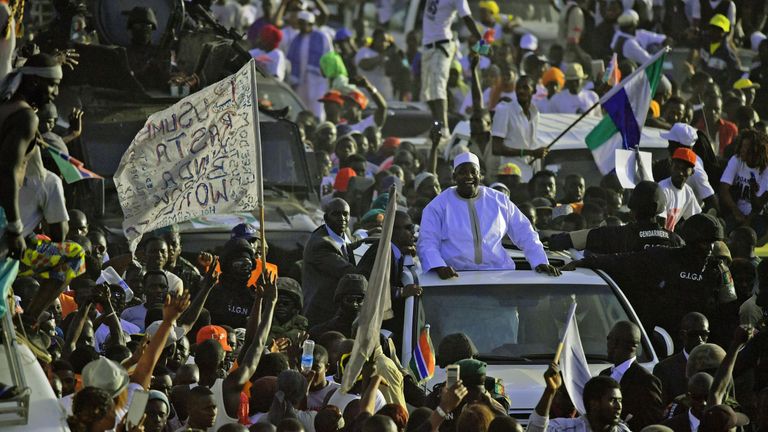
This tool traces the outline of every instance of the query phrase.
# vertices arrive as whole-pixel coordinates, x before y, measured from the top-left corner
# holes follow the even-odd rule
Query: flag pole
[[[594,109],[606,101],[623,88],[623,83],[632,79],[640,73],[641,73],[650,65],[654,63],[657,59],[671,50],[669,47],[664,47],[651,57],[651,58],[625,78],[617,85],[612,88],[604,95],[600,98],[598,102],[593,105],[571,124],[548,145],[544,148],[549,149],[578,123],[582,120]],[[532,157],[527,164],[531,164],[537,159]]]
[[[266,249],[265,217],[263,178],[262,151],[260,128],[258,98],[256,76],[256,64],[254,59],[250,59],[250,74],[254,131],[256,143],[256,157],[255,164],[257,177],[256,192],[259,208],[259,212],[261,260],[262,269],[261,274],[264,281],[266,277]]]
[[[576,302],[576,298],[575,294],[571,294],[572,302],[571,306],[568,313],[565,330],[561,339],[557,346],[553,361],[556,365],[559,362],[564,346],[565,339],[568,331],[568,326],[571,321],[571,315],[575,314]]]

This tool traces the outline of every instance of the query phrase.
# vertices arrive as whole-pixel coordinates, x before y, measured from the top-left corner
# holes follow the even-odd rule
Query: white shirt
[[[212,4],[210,10],[218,22],[223,26],[227,28],[233,28],[237,29],[240,27],[241,7],[237,2],[229,0],[222,4]]]
[[[335,382],[327,381],[327,385],[323,388],[319,390],[315,391],[310,391],[307,396],[307,409],[313,411],[318,411],[323,408],[323,403],[325,399],[329,392],[334,391],[339,391],[341,385]]]
[[[337,407],[343,413],[347,405],[352,401],[360,399],[362,397],[351,393],[343,394],[340,389],[335,391],[329,400],[327,405],[332,405]],[[387,403],[381,391],[377,390],[374,406],[374,412],[378,411]]]
[[[663,215],[666,219],[665,228],[670,231],[674,231],[676,225],[681,219],[687,219],[696,214],[701,213],[701,209],[696,198],[692,188],[686,184],[683,185],[682,189],[678,189],[672,182],[671,177],[658,182],[664,193],[667,201],[665,214]]]
[[[97,352],[101,352],[103,346],[110,334],[110,329],[106,324],[102,323],[99,327],[94,334],[94,342],[95,348]],[[122,329],[124,333],[128,335],[137,334],[142,331],[138,326],[132,323],[121,318],[120,323]]]
[[[424,7],[423,22],[423,32],[422,45],[425,45],[442,40],[448,40],[452,39],[451,25],[457,13],[460,18],[470,15],[470,9],[467,0],[427,0]]]
[[[636,360],[636,357],[632,357],[624,362],[611,368],[611,376],[616,382],[620,383],[623,376],[626,372]]]
[[[26,237],[33,233],[34,229],[44,220],[49,224],[59,223],[69,220],[65,200],[62,181],[57,175],[44,169],[43,178],[33,175],[26,175],[18,194],[20,218],[24,227],[22,234]]]
[[[351,130],[357,132],[364,133],[368,127],[378,127],[375,121],[374,114],[364,118],[357,123],[353,124],[348,124]]]
[[[690,0],[691,6],[691,14],[692,18],[697,19],[701,19],[701,1],[709,1],[710,5],[712,9],[718,7],[722,0]],[[728,9],[727,16],[731,24],[731,27],[735,26],[736,20],[736,7],[735,2],[731,2]],[[709,23],[700,23],[700,26],[708,24]]]
[[[358,51],[355,57],[354,61],[359,73],[369,79],[369,80],[377,90],[381,93],[385,100],[391,100],[393,97],[393,87],[390,77],[386,75],[386,68],[383,62],[377,66],[370,70],[365,70],[360,66],[360,62],[365,59],[373,58],[382,55],[369,47],[361,47]]]
[[[505,147],[513,149],[524,149],[531,150],[541,147],[541,143],[537,140],[536,135],[539,119],[539,112],[535,105],[531,104],[530,109],[530,119],[526,117],[521,106],[515,99],[509,102],[501,102],[496,105],[491,130],[491,136],[503,138],[503,143]],[[529,181],[534,171],[527,162],[528,157],[501,157],[501,164],[514,163],[521,169],[523,182]],[[488,169],[494,169],[498,167],[489,167]]]
[[[697,156],[696,162],[693,175],[686,182],[693,190],[696,197],[700,202],[715,194],[715,192],[710,183],[701,158]]]
[[[750,214],[752,210],[751,200],[750,197],[753,192],[758,198],[765,193],[768,186],[768,169],[761,172],[754,168],[748,167],[746,163],[742,161],[736,156],[732,156],[729,160],[720,180],[721,182],[737,187],[730,189],[739,210],[746,216]],[[753,178],[757,183],[758,191],[752,191],[750,183]]]
[[[552,96],[548,103],[548,112],[553,113],[582,114],[588,110],[599,101],[599,96],[594,91],[581,89],[576,95],[565,89]],[[601,118],[602,116],[601,110],[595,109],[591,111],[590,116]]]
[[[650,45],[655,44],[660,44],[666,39],[666,35],[656,33],[644,30],[637,30],[634,36],[620,31],[616,29],[611,44],[611,48],[616,49],[615,46],[621,36],[627,38],[622,47],[622,54],[627,58],[635,62],[640,65],[649,60],[652,56],[647,50]]]
[[[547,417],[542,417],[533,411],[529,418],[529,423],[525,432],[592,432],[588,420],[586,416],[582,416],[577,418],[556,418],[551,420]],[[611,429],[611,432],[631,432],[623,421],[619,421],[619,423]]]
[[[0,38],[0,81],[13,69],[13,61],[16,43],[15,20],[11,15],[10,7],[4,3],[0,4],[0,28],[8,28],[8,38]]]
[[[697,432],[698,429],[700,424],[700,420],[694,416],[691,410],[689,408],[688,412],[688,416],[691,432]]]
[[[492,270],[515,269],[514,263],[510,258],[501,242],[507,235],[523,251],[532,268],[548,262],[545,252],[537,234],[528,220],[516,206],[503,193],[480,185],[478,195],[470,200],[459,196],[455,187],[448,188],[431,201],[423,211],[418,244],[418,253],[424,272],[439,267],[450,266],[457,270]]]
[[[263,69],[271,75],[282,81],[285,77],[287,73],[289,63],[284,53],[278,48],[277,48],[269,52],[256,48],[249,51],[250,54]]]

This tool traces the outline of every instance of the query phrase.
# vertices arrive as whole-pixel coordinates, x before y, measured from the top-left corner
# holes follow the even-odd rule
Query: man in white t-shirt
[[[61,179],[50,171],[46,170],[43,166],[39,147],[35,147],[31,152],[24,179],[18,193],[19,201],[19,211],[24,228],[22,233],[25,237],[30,235],[44,219],[48,226],[47,232],[53,241],[58,242],[63,241],[67,235],[69,218],[65,203],[65,198]]]
[[[521,180],[526,183],[532,177],[534,170],[539,170],[538,163],[532,165],[528,163],[531,157],[538,159],[545,157],[548,151],[535,137],[539,119],[539,112],[532,102],[532,96],[535,90],[535,84],[532,78],[526,75],[517,80],[515,99],[501,102],[496,106],[491,130],[493,155],[502,156],[500,164],[515,163],[521,170]],[[488,169],[498,169],[498,167],[488,167]]]
[[[701,158],[697,156],[693,174],[686,183],[692,188],[697,199],[701,203],[704,208],[719,208],[715,192],[710,183]],[[669,141],[668,149],[671,157],[678,148],[692,148],[698,139],[697,129],[685,123],[675,123],[669,131],[661,133],[660,137]]]
[[[568,65],[565,75],[565,88],[550,99],[548,105],[548,112],[553,113],[582,114],[586,112],[599,102],[599,97],[593,90],[582,89],[583,84],[587,76],[584,72],[581,64],[573,63]],[[601,109],[593,109],[589,115],[595,117],[602,117]]]
[[[444,127],[443,135],[448,136],[447,100],[448,100],[447,88],[450,66],[454,58],[457,48],[457,42],[453,40],[451,25],[457,13],[463,20],[468,29],[479,41],[482,37],[475,22],[471,16],[467,0],[426,0],[423,15],[422,60],[421,75],[423,98],[429,106],[434,120],[441,122]]]
[[[371,46],[366,46],[359,49],[355,57],[355,63],[358,68],[359,73],[366,77],[377,90],[381,93],[385,100],[393,100],[393,87],[391,79],[386,73],[386,65],[389,60],[388,51],[390,44],[389,37],[382,28],[378,28],[373,32]]]
[[[674,231],[676,225],[682,220],[687,219],[696,214],[701,213],[701,209],[695,196],[693,189],[685,183],[693,174],[696,161],[696,154],[690,148],[678,148],[674,153],[672,157],[671,174],[669,178],[662,180],[659,184],[667,199],[666,212],[663,216],[666,218],[665,228],[670,231]]]

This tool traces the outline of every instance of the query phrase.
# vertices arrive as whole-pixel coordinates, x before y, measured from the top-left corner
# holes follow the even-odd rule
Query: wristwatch
[[[435,411],[436,413],[444,419],[447,420],[451,420],[453,417],[454,416],[450,413],[446,413],[440,406],[438,406]]]

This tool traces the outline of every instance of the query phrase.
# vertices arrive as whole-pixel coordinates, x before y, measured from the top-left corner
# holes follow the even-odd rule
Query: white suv
[[[476,358],[488,364],[487,375],[503,379],[506,393],[511,400],[510,414],[525,425],[544,389],[543,374],[553,357],[562,333],[573,294],[577,302],[577,316],[583,347],[593,375],[610,366],[606,354],[606,340],[608,332],[617,321],[628,320],[640,325],[640,321],[618,286],[604,273],[586,269],[564,272],[561,277],[555,278],[524,269],[527,263],[516,258],[519,270],[503,271],[476,271],[460,272],[457,279],[442,280],[433,272],[420,275],[420,282],[425,291],[422,298],[406,309],[403,342],[403,364],[408,364],[420,329],[428,322],[435,351],[444,335],[460,332],[466,333],[478,348],[479,354]],[[638,351],[638,362],[649,370],[659,361],[647,335],[643,330],[641,346]],[[436,370],[435,376],[426,386],[430,392],[435,384],[445,381],[444,370]]]

